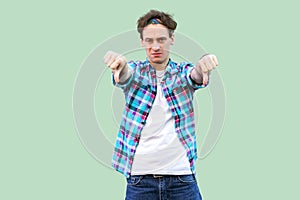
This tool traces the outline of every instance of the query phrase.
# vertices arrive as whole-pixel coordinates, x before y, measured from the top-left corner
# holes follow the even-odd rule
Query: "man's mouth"
[[[161,53],[152,53],[151,55],[154,57],[159,57],[163,54]]]

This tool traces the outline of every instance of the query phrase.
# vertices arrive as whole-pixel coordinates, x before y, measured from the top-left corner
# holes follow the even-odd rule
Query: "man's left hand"
[[[204,86],[208,84],[209,77],[209,73],[218,66],[218,61],[215,55],[211,54],[210,54],[203,56],[198,62],[192,71],[191,76],[192,79],[197,82],[202,82]]]

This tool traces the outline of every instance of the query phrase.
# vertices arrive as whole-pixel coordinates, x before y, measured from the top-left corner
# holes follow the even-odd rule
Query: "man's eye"
[[[165,38],[159,38],[158,41],[160,43],[164,42],[165,40]]]

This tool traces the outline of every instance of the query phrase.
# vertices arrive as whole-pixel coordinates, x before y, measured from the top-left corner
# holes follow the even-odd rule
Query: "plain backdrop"
[[[8,1],[0,3],[0,19],[1,23],[0,40],[0,103],[0,160],[0,199],[11,200],[27,199],[36,200],[70,200],[123,199],[126,185],[124,176],[103,165],[92,157],[80,142],[73,119],[72,100],[73,89],[77,74],[83,62],[93,49],[107,39],[122,32],[136,28],[136,19],[152,8],[172,13],[178,24],[177,31],[183,33],[197,42],[209,51],[217,55],[220,63],[218,71],[222,77],[226,93],[226,117],[222,134],[213,151],[204,159],[197,161],[197,178],[204,199],[212,200],[229,199],[233,200],[268,199],[299,199],[299,124],[299,46],[299,5],[295,0],[275,1],[244,0],[180,1],[142,1],[138,0],[126,1]],[[207,127],[210,110],[206,107],[209,97],[207,90],[199,92],[202,112],[200,119],[203,128],[198,132],[200,141]],[[99,100],[96,105],[98,118],[109,114],[101,110],[103,103]],[[116,126],[106,136],[113,142],[116,135]],[[113,87],[108,87],[98,92],[110,91]],[[112,123],[112,117],[107,117],[107,124]],[[99,55],[100,62],[104,55]],[[109,73],[106,77],[110,82]]]

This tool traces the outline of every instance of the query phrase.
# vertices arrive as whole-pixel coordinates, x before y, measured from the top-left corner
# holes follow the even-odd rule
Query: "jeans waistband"
[[[161,178],[165,177],[166,178],[170,177],[185,176],[189,176],[194,174],[181,174],[183,175],[180,174],[176,175],[172,175],[158,174],[147,174],[145,175],[134,175],[137,176],[151,177],[154,178]]]

